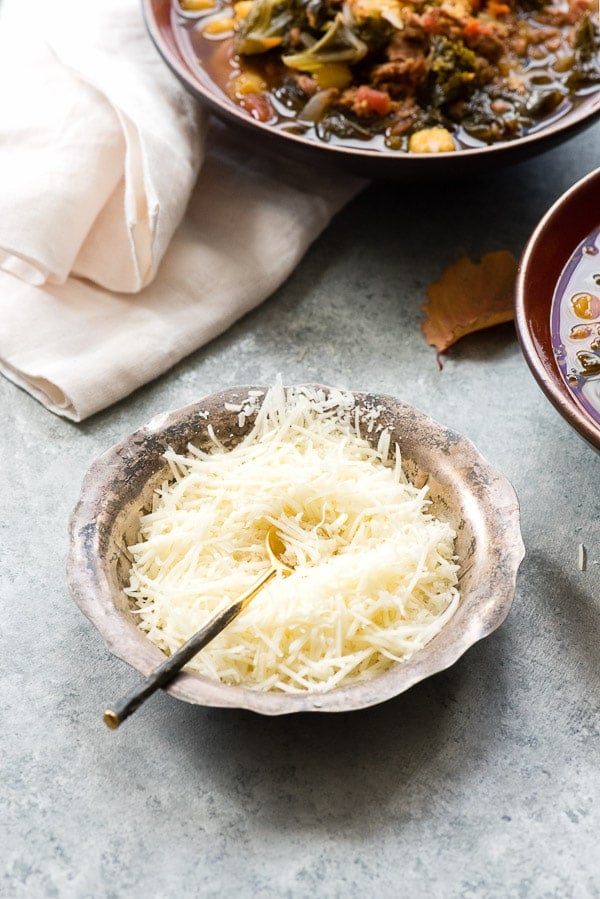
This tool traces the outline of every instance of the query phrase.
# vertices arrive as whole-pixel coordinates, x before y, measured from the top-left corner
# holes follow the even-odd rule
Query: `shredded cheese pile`
[[[142,630],[165,652],[172,653],[218,611],[235,601],[270,565],[264,542],[269,527],[274,525],[287,548],[283,560],[295,569],[290,577],[277,576],[222,633],[187,665],[211,679],[264,691],[319,692],[374,677],[420,650],[446,623],[458,605],[457,566],[454,559],[454,531],[427,512],[426,487],[417,490],[403,475],[398,446],[389,460],[390,432],[382,429],[376,449],[359,434],[360,415],[351,394],[300,388],[286,390],[279,384],[267,391],[261,406],[256,393],[238,407],[240,422],[255,414],[253,430],[228,452],[210,429],[215,447],[208,453],[190,445],[186,456],[169,451],[165,454],[174,478],[156,491],[152,512],[143,516],[138,544],[128,547],[134,559],[127,594],[135,600]],[[377,412],[362,410],[363,431],[372,431]]]

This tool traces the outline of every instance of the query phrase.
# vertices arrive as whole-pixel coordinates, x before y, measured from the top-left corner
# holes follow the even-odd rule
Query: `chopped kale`
[[[529,12],[530,11],[539,11],[550,5],[552,2],[552,0],[519,0],[518,6],[521,10]]]
[[[369,140],[372,136],[372,129],[365,128],[348,116],[340,112],[332,112],[323,118],[316,126],[316,131],[321,140],[329,141],[332,137],[343,138],[353,138],[363,140]]]
[[[456,100],[469,97],[477,87],[477,56],[459,38],[453,39],[442,36],[437,36],[432,39],[429,57],[429,70],[425,79],[424,90],[425,104],[438,108]]]
[[[572,70],[568,79],[567,84],[570,90],[580,90],[600,83],[600,27],[593,20],[589,12],[579,23],[574,34],[574,60]]]
[[[281,44],[286,33],[294,21],[294,10],[292,4],[286,0],[254,0],[249,13],[236,32],[233,43],[236,53],[247,55],[252,55],[264,53]]]
[[[366,44],[358,38],[346,21],[342,14],[338,14],[321,39],[306,50],[302,52],[283,57],[282,60],[286,66],[303,71],[314,72],[327,63],[338,62],[356,63],[366,55],[368,49]]]
[[[466,106],[461,117],[460,124],[466,133],[477,140],[490,144],[496,141],[509,139],[518,136],[522,133],[522,127],[516,107],[521,98],[517,99],[515,95],[505,91],[501,97],[484,90],[472,96]],[[492,104],[499,99],[503,101],[500,113],[495,111]]]

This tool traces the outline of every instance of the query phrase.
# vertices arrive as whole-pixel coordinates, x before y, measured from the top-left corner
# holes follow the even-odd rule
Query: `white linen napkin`
[[[4,0],[0,14],[0,371],[55,412],[78,421],[124,397],[227,328],[234,321],[269,296],[290,273],[312,241],[365,182],[348,176],[327,177],[303,166],[250,154],[227,127],[211,121],[171,74],[146,35],[138,0]]]

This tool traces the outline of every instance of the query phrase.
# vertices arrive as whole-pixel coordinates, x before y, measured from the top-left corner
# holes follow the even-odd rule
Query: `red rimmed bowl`
[[[199,59],[193,66],[183,50],[173,22],[173,0],[142,0],[144,16],[149,34],[165,62],[187,89],[220,118],[237,129],[258,151],[319,166],[334,172],[342,170],[372,178],[406,181],[423,180],[443,180],[468,177],[527,159],[552,148],[593,124],[600,116],[600,90],[579,99],[572,109],[524,137],[491,145],[442,153],[419,154],[351,147],[321,142],[296,134],[281,131],[252,118],[213,81]]]
[[[577,183],[558,200],[544,216],[528,241],[521,259],[516,287],[516,322],[517,332],[525,358],[536,380],[548,398],[559,412],[588,443],[600,452],[600,423],[586,411],[566,384],[557,362],[555,340],[553,340],[551,316],[553,299],[562,273],[578,246],[591,234],[600,227],[600,168]]]

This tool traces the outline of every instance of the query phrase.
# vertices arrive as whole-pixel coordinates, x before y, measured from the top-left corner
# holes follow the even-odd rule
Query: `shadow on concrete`
[[[569,677],[580,678],[581,688],[577,693],[597,698],[600,694],[600,567],[591,557],[599,558],[600,549],[596,546],[588,547],[586,571],[579,571],[575,555],[570,569],[560,565],[548,553],[532,551],[526,559],[527,570],[534,574],[529,576],[536,583],[536,594],[533,598],[536,633],[544,640],[554,642],[558,645],[561,657]]]
[[[488,741],[493,740],[503,701],[505,682],[503,667],[507,638],[500,632],[472,649],[449,670],[427,680],[397,698],[370,709],[341,714],[305,714],[270,719],[247,712],[189,708],[177,703],[171,710],[173,732],[177,733],[178,751],[186,756],[187,768],[196,767],[200,784],[209,780],[223,797],[238,805],[240,816],[256,815],[262,828],[336,831],[337,836],[388,827],[391,810],[400,827],[403,819],[422,815],[438,798],[485,763]],[[369,821],[365,821],[360,812],[370,809]]]

